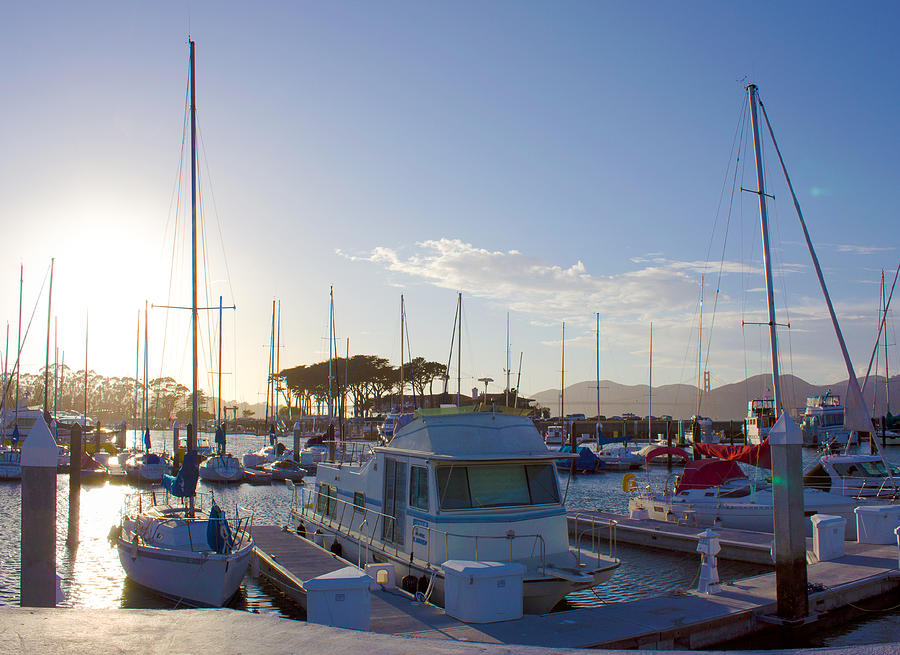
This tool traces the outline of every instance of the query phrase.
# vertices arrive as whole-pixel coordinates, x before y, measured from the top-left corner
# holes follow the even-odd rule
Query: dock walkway
[[[657,649],[703,648],[722,641],[747,635],[769,626],[766,617],[775,613],[775,573],[770,573],[724,585],[720,593],[707,595],[691,592],[541,615],[527,615],[517,620],[485,624],[468,624],[450,617],[441,608],[416,602],[403,592],[377,591],[371,597],[371,630],[378,633],[486,643],[516,644],[554,648],[580,648],[589,647]],[[897,589],[900,585],[897,546],[881,546],[846,542],[846,556],[836,560],[811,564],[808,568],[809,582],[821,590],[810,594],[810,609],[818,614]],[[328,551],[277,527],[258,527],[253,530],[261,570],[305,606],[302,581],[348,565]]]
[[[610,540],[610,525],[614,524],[615,540],[619,542],[674,551],[696,553],[698,535],[707,528],[650,519],[632,519],[627,516],[598,510],[572,510],[567,513],[570,536],[575,536],[576,526],[580,539],[590,539],[592,535],[597,539]],[[714,531],[719,535],[721,550],[718,556],[723,559],[773,566],[771,551],[774,537],[769,533],[715,527]],[[812,547],[810,538],[808,548]]]

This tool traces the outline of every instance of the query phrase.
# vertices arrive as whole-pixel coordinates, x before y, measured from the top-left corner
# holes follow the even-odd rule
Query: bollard
[[[79,541],[80,504],[81,474],[82,434],[80,425],[76,424],[72,427],[70,439],[69,476],[69,512],[68,517],[67,544],[68,548],[73,549],[77,548]]]
[[[721,548],[718,534],[708,529],[699,535],[697,550],[701,555],[701,565],[698,582],[698,593],[713,594],[720,592],[719,578],[717,568],[717,555]]]
[[[56,498],[57,446],[43,418],[37,418],[22,448],[21,546],[20,605],[24,607],[56,607]]]
[[[299,421],[296,421],[293,427],[293,444],[294,460],[300,463],[300,441],[302,429],[301,425]]]

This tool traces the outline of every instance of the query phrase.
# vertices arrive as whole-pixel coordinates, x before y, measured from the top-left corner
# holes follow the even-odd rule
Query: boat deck
[[[586,647],[664,649],[701,648],[772,627],[767,617],[775,613],[775,573],[770,573],[724,585],[720,593],[707,595],[689,592],[541,615],[525,615],[522,619],[486,624],[468,624],[450,617],[441,608],[416,602],[403,592],[373,591],[371,598],[371,631],[376,633],[487,643],[516,644],[557,648],[582,648]],[[814,563],[808,566],[809,582],[817,591],[810,594],[810,610],[818,614],[900,588],[897,545],[882,546],[847,542],[845,556],[834,561]],[[261,570],[299,603],[305,606],[302,581],[347,565],[346,561],[280,527],[254,527],[253,532]]]
[[[614,523],[614,535],[617,542],[625,543],[674,551],[695,553],[698,542],[698,535],[707,528],[650,519],[632,519],[627,516],[598,510],[572,510],[567,513],[570,536],[575,537],[576,524],[581,540],[591,539],[592,532],[595,538],[606,541],[610,539],[610,524]],[[723,559],[773,566],[771,552],[774,536],[770,533],[716,527],[714,531],[719,535],[721,550],[718,556]],[[808,550],[812,549],[811,537],[808,541]]]

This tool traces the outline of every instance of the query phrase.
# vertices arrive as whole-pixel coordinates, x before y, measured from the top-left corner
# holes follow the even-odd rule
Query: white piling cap
[[[802,432],[800,428],[792,418],[788,412],[783,412],[774,425],[770,428],[769,435],[769,443],[774,446],[791,445],[802,445],[803,441]]]
[[[21,460],[21,465],[27,467],[39,467],[56,468],[58,463],[58,449],[55,441],[43,418],[39,417],[32,427],[22,447]]]

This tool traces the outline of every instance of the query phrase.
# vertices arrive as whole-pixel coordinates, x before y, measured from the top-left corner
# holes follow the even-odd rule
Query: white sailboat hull
[[[135,545],[119,539],[117,543],[119,558],[127,576],[135,582],[161,595],[189,605],[201,607],[223,607],[237,592],[248,566],[253,546],[250,544],[232,554],[200,553]]]

